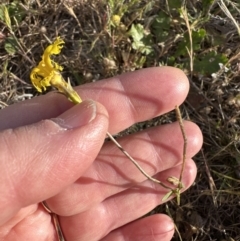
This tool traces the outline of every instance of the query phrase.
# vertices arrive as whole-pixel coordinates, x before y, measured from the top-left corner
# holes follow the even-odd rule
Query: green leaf
[[[169,56],[167,59],[167,65],[174,66],[175,62],[176,62],[176,58],[173,56]]]
[[[9,15],[8,9],[4,4],[3,6],[4,20],[6,24],[9,29],[12,29],[10,16]]]
[[[169,191],[167,194],[166,193],[162,199],[163,203],[164,202],[173,194],[173,191]]]
[[[5,22],[8,27],[11,28],[11,22],[14,23],[15,23],[15,19],[19,22],[24,18],[25,14],[24,10],[20,7],[19,2],[20,1],[13,1],[12,3],[4,5],[5,4],[0,5],[0,19]]]
[[[0,20],[4,21],[4,5],[0,5]]]
[[[152,31],[157,40],[157,42],[163,42],[168,38],[169,34],[170,26],[171,22],[170,18],[166,13],[162,12],[160,12],[153,22],[152,25]]]
[[[21,8],[18,1],[15,1],[17,2],[12,2],[14,3],[10,4],[9,9],[9,13],[10,17],[14,17],[18,22],[21,22],[23,19],[25,15],[25,10],[24,12],[23,8]]]
[[[201,49],[201,44],[204,39],[205,39],[206,35],[206,31],[204,29],[200,29],[196,31],[192,31],[192,46],[194,51]],[[184,36],[184,40],[181,42],[179,44],[175,53],[175,57],[183,56],[186,57],[188,56],[187,48],[190,49],[190,42],[189,35],[187,32]]]
[[[17,41],[12,37],[8,37],[5,42],[4,47],[7,52],[12,55],[16,53],[17,49]]]
[[[134,42],[141,42],[141,41],[144,36],[144,29],[142,25],[140,24],[133,24],[132,23],[131,28],[128,33],[132,38],[133,38]]]
[[[199,73],[206,74],[211,74],[216,72],[220,69],[219,64],[220,63],[225,64],[228,62],[228,58],[223,54],[216,53],[215,51],[212,51],[204,55],[197,56],[194,61],[194,71]]]
[[[144,28],[141,24],[132,24],[131,28],[128,33],[132,38],[133,40],[132,44],[132,48],[139,51],[139,52],[143,54],[148,55],[153,52],[152,45],[152,38],[150,34],[146,34]]]
[[[135,63],[136,68],[142,68],[146,61],[146,55],[145,57],[144,55],[140,57],[136,56],[134,63]]]

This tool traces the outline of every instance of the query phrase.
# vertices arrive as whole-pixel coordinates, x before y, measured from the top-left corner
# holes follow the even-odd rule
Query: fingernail
[[[73,107],[59,116],[59,117],[52,119],[52,120],[60,126],[67,129],[71,129],[80,127],[85,125],[91,122],[91,121],[95,119],[96,115],[96,104],[94,101],[90,100],[86,100],[81,103]]]

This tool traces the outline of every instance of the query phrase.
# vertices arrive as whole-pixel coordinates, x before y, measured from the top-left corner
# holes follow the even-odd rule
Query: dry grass
[[[239,131],[240,122],[239,117],[240,108],[239,45],[240,38],[238,25],[240,16],[240,4],[235,1],[182,1],[178,0],[154,1],[127,1],[67,0],[63,1],[39,0],[37,1],[5,1],[11,18],[11,26],[7,26],[6,19],[0,16],[0,53],[1,58],[0,75],[0,106],[3,108],[16,102],[31,98],[37,94],[29,82],[29,73],[39,60],[41,55],[49,40],[53,40],[58,35],[62,36],[66,42],[60,62],[64,65],[64,77],[70,77],[75,85],[93,81],[140,68],[163,65],[171,65],[182,68],[189,77],[191,88],[188,98],[182,107],[183,118],[196,122],[202,130],[204,135],[204,147],[195,159],[198,166],[198,176],[193,186],[181,196],[182,204],[179,208],[174,201],[159,207],[153,211],[165,212],[173,217],[180,234],[175,234],[174,240],[240,240],[240,155],[239,146],[240,142]],[[171,113],[163,117],[154,119],[134,126],[126,132],[133,132],[154,125],[171,122],[175,115]],[[138,41],[134,32],[141,35],[144,37]],[[221,60],[225,66],[220,69]]]

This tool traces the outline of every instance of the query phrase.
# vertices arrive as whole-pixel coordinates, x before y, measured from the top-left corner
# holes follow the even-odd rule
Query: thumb
[[[0,225],[12,217],[21,208],[31,204],[40,202],[56,194],[79,178],[94,160],[98,153],[104,141],[108,125],[108,116],[107,112],[103,106],[90,100],[89,100],[73,107],[56,118],[49,120],[44,120],[34,124],[0,132],[0,194]]]

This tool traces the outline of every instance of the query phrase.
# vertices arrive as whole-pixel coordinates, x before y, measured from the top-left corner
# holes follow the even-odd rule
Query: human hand
[[[183,72],[178,69],[167,67],[145,69],[94,83],[84,85],[76,88],[83,99],[92,99],[98,102],[86,101],[74,107],[63,95],[52,93],[7,107],[0,112],[0,186],[0,240],[33,240],[44,241],[57,240],[56,233],[50,216],[40,204],[44,199],[52,211],[59,215],[60,222],[66,241],[79,241],[86,240],[91,241],[150,240],[170,240],[174,232],[174,225],[170,218],[165,215],[159,214],[141,219],[137,219],[160,204],[167,190],[158,185],[147,180],[131,162],[110,141],[103,144],[107,129],[111,133],[116,133],[135,123],[149,119],[167,112],[183,102],[188,92],[189,86],[188,81]],[[178,123],[173,123],[166,125],[155,127],[136,134],[117,139],[124,148],[134,157],[147,173],[164,182],[170,176],[178,177],[181,166],[183,139]],[[191,158],[198,152],[202,143],[202,136],[200,130],[195,124],[185,121],[184,125],[188,141],[186,166],[184,171],[183,182],[188,189],[196,177],[196,167]]]

